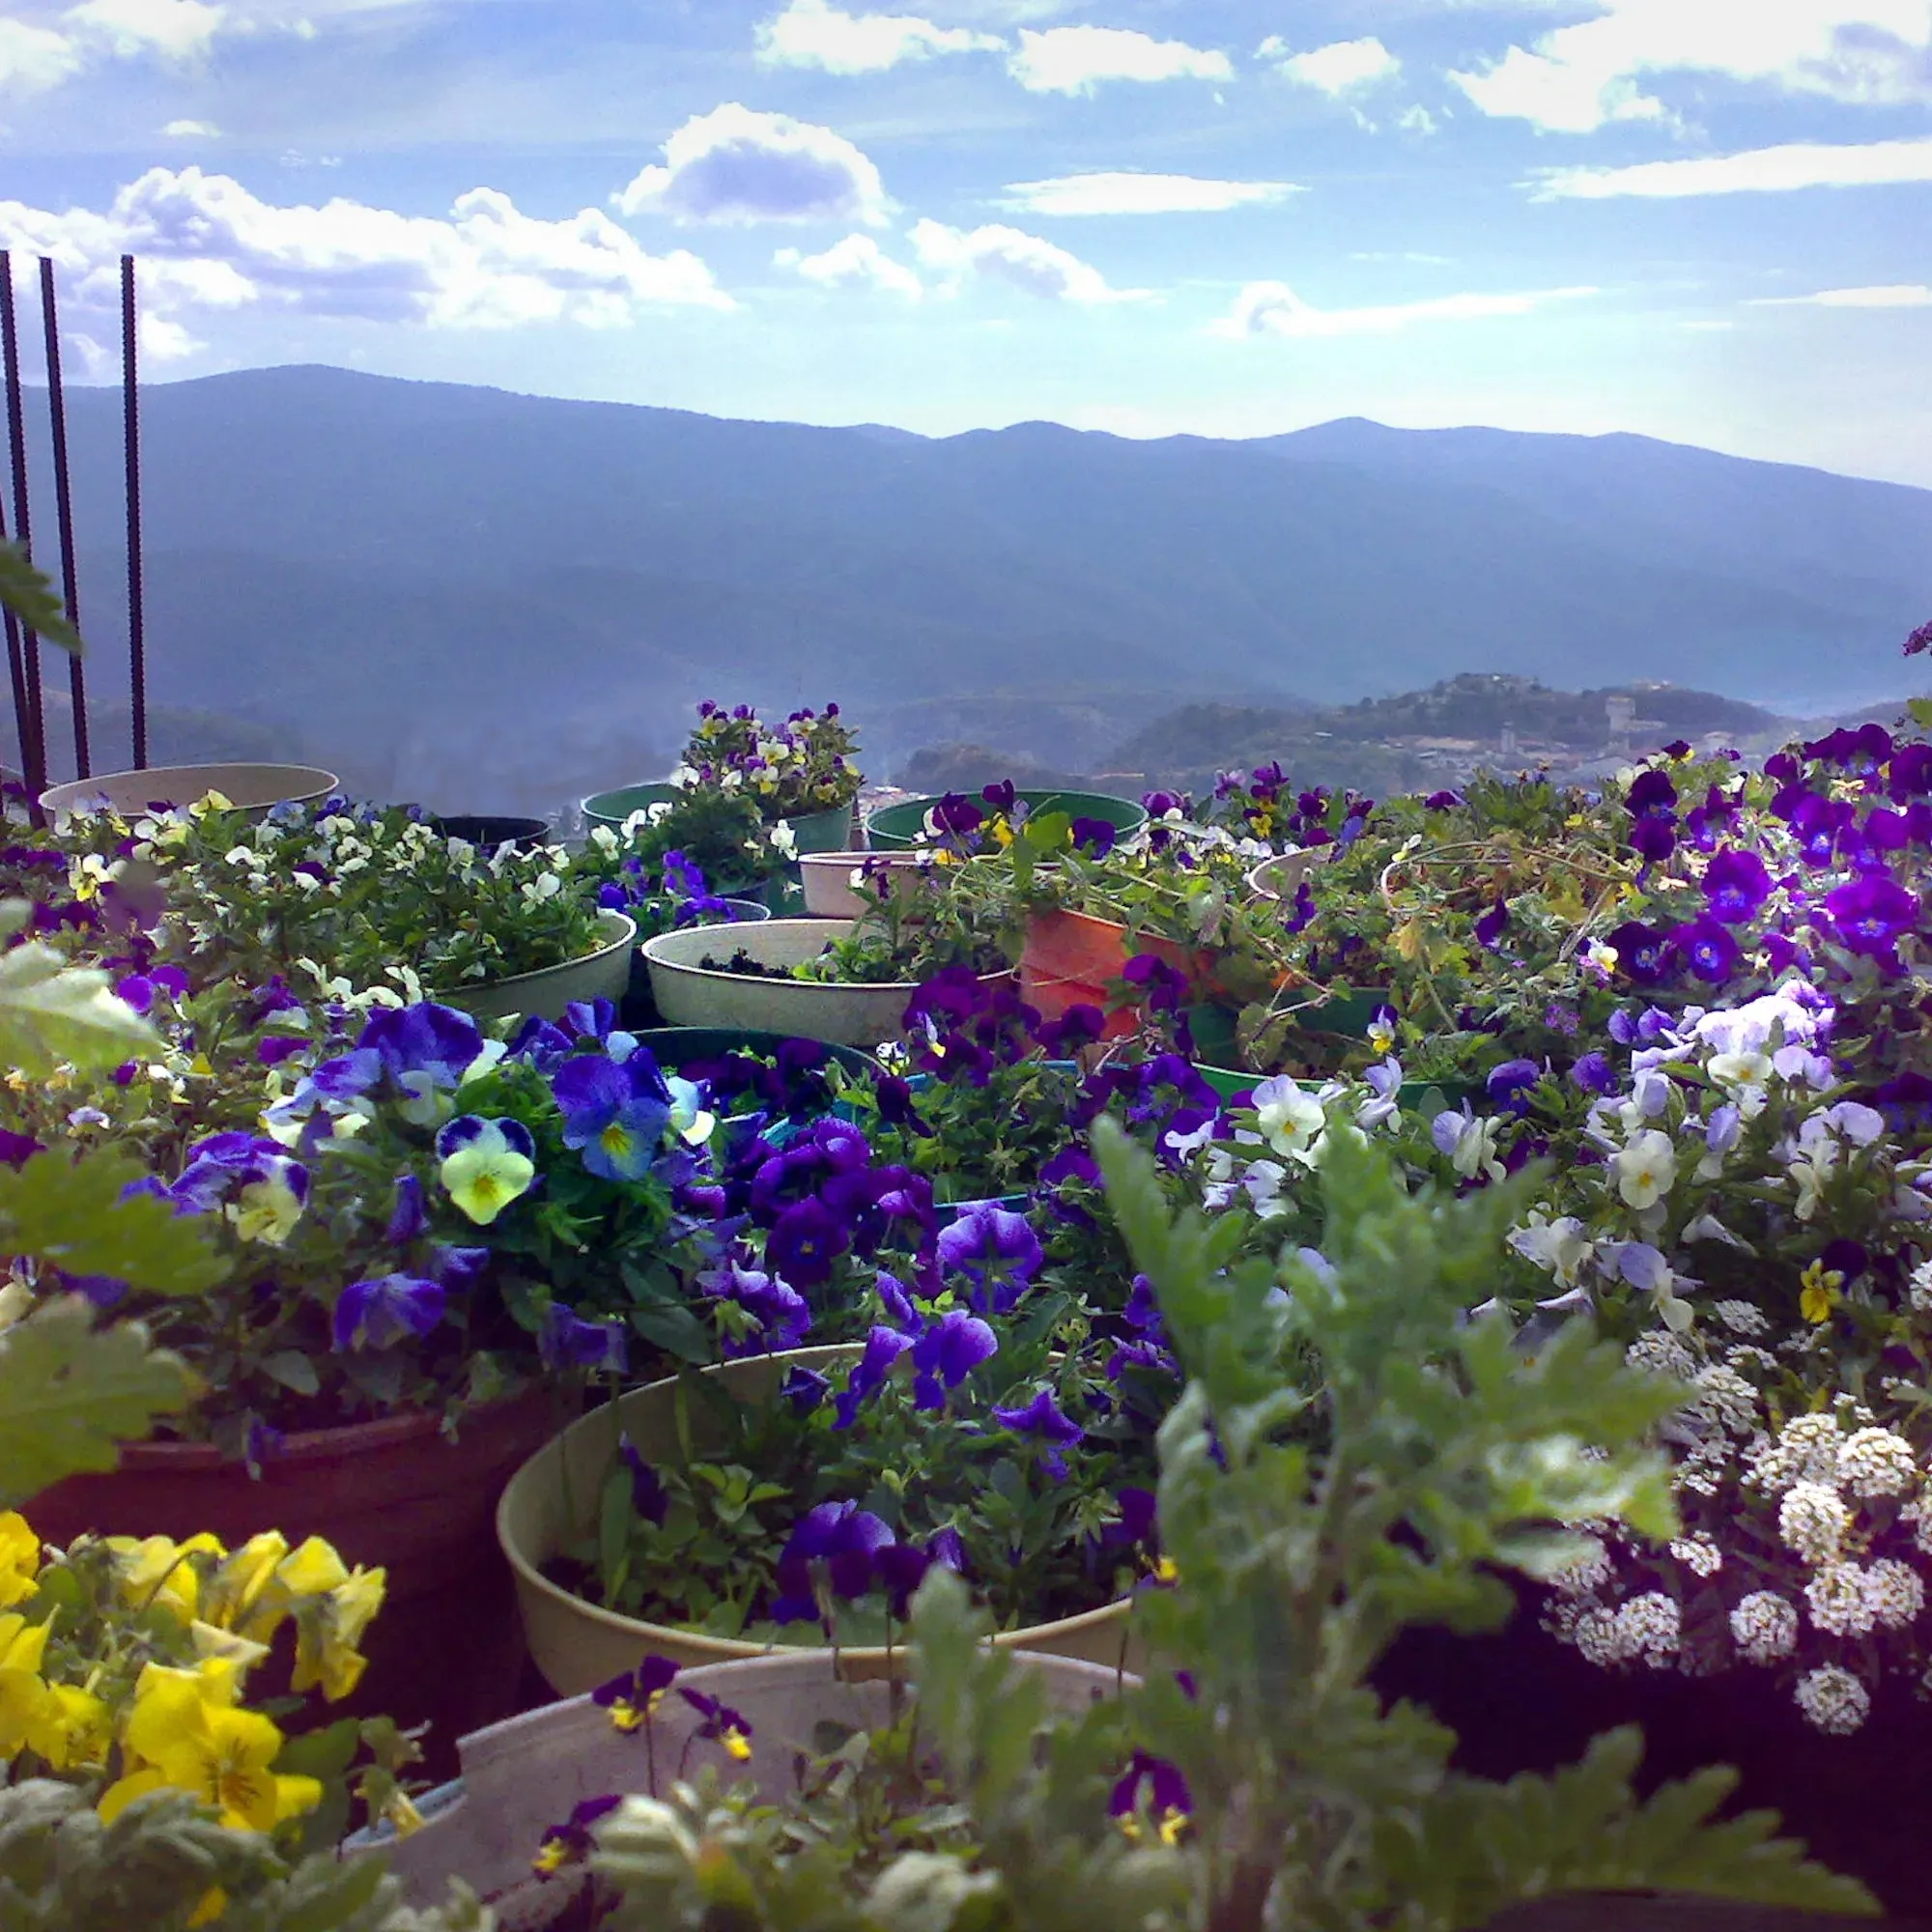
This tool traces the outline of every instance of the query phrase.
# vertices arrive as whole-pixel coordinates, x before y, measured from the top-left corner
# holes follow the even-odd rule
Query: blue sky
[[[142,260],[151,378],[297,360],[754,417],[894,423],[934,434],[1040,417],[1130,435],[1270,433],[1346,413],[1397,422],[1639,433],[1932,486],[1932,0],[908,0],[884,8],[793,0],[0,0],[0,235],[31,309],[31,255],[60,262],[71,374],[116,375],[112,280],[124,248]]]

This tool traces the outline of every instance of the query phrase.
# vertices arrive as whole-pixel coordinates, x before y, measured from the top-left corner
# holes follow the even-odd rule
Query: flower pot
[[[484,850],[494,850],[507,842],[520,851],[528,851],[551,841],[552,833],[547,821],[536,817],[497,815],[451,815],[434,814],[431,821],[445,838],[462,839]]]
[[[680,1073],[690,1065],[732,1053],[772,1054],[791,1036],[746,1030],[672,1027],[651,1029],[637,1035],[640,1042],[651,1050],[662,1067]],[[862,1078],[877,1072],[877,1063],[857,1049],[838,1044],[812,1042],[823,1046],[828,1058]]]
[[[740,1766],[715,1744],[695,1738],[698,1716],[673,1690],[651,1720],[651,1742],[616,1731],[608,1713],[581,1695],[506,1720],[461,1741],[462,1778],[423,1800],[424,1825],[402,1840],[390,1829],[355,1834],[346,1852],[387,1849],[412,1903],[425,1908],[444,1901],[450,1878],[460,1878],[497,1908],[505,1926],[535,1927],[561,1914],[574,1889],[566,1878],[546,1883],[533,1877],[529,1864],[545,1831],[588,1797],[647,1792],[649,1763],[654,1756],[663,1791],[689,1748],[689,1771],[713,1763],[733,1781],[754,1779],[765,1802],[777,1802],[789,1790],[795,1754],[815,1749],[820,1725],[875,1730],[891,1720],[892,1698],[885,1669],[851,1653],[820,1650],[764,1657],[694,1669],[679,1682],[738,1711],[753,1727],[753,1756]],[[1072,1715],[1136,1682],[1112,1668],[1063,1657],[1020,1654],[1017,1664],[1040,1680],[1050,1708]],[[895,1676],[911,1661],[900,1652]]]
[[[1015,797],[1026,804],[1030,813],[1061,810],[1072,816],[1093,818],[1113,826],[1122,837],[1137,831],[1147,823],[1148,812],[1137,803],[1108,795],[1079,791],[1018,790]],[[879,809],[867,821],[867,841],[873,849],[884,851],[907,850],[936,841],[937,836],[927,828],[927,815],[945,801],[939,797],[925,797]]]
[[[850,881],[862,866],[868,864],[875,869],[884,868],[892,872],[896,896],[909,897],[908,884],[924,869],[922,860],[912,853],[857,854],[842,852],[802,854],[798,861],[805,913],[810,917],[856,920],[879,902],[854,889]]]
[[[69,812],[82,815],[105,808],[127,818],[156,805],[187,807],[215,791],[237,809],[258,816],[279,804],[310,804],[330,797],[340,784],[335,773],[301,765],[233,763],[145,768],[132,771],[97,775],[53,785],[41,794],[39,803],[50,814]]]
[[[634,784],[590,795],[582,800],[581,809],[587,826],[603,825],[618,832],[632,815],[656,804],[674,802],[680,795],[678,788],[666,781]]]
[[[849,923],[827,920],[776,920],[733,934],[733,947],[723,949],[714,929],[688,929],[656,936],[642,947],[659,1012],[672,1026],[751,1030],[869,1048],[899,1035],[917,982],[824,983],[729,973],[700,964],[705,957],[726,956],[737,947],[763,965],[787,968],[810,960],[850,930]]]
[[[497,1537],[514,1572],[530,1654],[543,1677],[563,1695],[576,1695],[633,1668],[644,1653],[657,1652],[685,1664],[706,1664],[790,1652],[793,1648],[704,1634],[688,1629],[654,1624],[589,1604],[544,1576],[542,1567],[594,1526],[603,1481],[617,1454],[618,1436],[626,1433],[648,1463],[678,1457],[673,1377],[630,1392],[572,1424],[519,1469],[504,1491],[497,1515]],[[1122,1663],[1127,1646],[1127,1603],[1122,1601],[1075,1616],[998,1634],[992,1641],[1004,1647],[1046,1651],[1113,1666]],[[742,1402],[769,1402],[791,1366],[822,1368],[857,1359],[859,1347],[844,1344],[748,1358],[704,1371]],[[862,1668],[883,1666],[888,1654],[882,1646],[840,1649]],[[695,1406],[689,1417],[695,1441],[702,1447],[706,1415]]]
[[[854,846],[855,808],[849,803],[844,806],[818,812],[786,816],[796,851],[799,855],[845,852]]]
[[[209,1530],[232,1548],[258,1532],[278,1528],[294,1544],[313,1534],[329,1541],[348,1563],[387,1569],[387,1599],[368,1636],[370,1666],[349,1708],[366,1714],[388,1712],[405,1724],[432,1721],[435,1761],[449,1762],[458,1737],[515,1709],[522,1647],[510,1584],[494,1546],[492,1514],[504,1483],[570,1412],[555,1390],[542,1384],[463,1418],[453,1441],[442,1434],[440,1413],[420,1411],[287,1435],[256,1479],[209,1443],[142,1442],[126,1445],[116,1471],[68,1477],[26,1504],[24,1515],[45,1541],[63,1546],[83,1532],[185,1537]]]
[[[1126,925],[1075,912],[1057,910],[1034,913],[1029,919],[1020,968],[1023,998],[1048,1019],[1060,1018],[1074,1005],[1087,1004],[1105,1009],[1109,1003],[1109,983],[1120,979],[1129,958],[1144,953],[1154,955],[1199,983],[1211,969],[1211,956],[1157,935],[1141,934],[1130,947]],[[1103,1037],[1122,1037],[1135,1031],[1136,1019],[1130,1009],[1110,1014]]]
[[[571,1004],[603,998],[621,1003],[628,987],[637,930],[636,923],[624,914],[607,910],[599,913],[606,940],[597,950],[571,961],[454,991],[446,995],[449,1002],[480,1019],[521,1015],[558,1021]]]

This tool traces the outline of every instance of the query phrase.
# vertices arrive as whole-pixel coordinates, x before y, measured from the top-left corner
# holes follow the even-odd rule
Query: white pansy
[[[611,857],[619,849],[621,843],[617,833],[608,825],[600,823],[592,826],[588,836],[588,841],[602,856]],[[640,814],[634,813],[626,822],[626,832],[639,818]]]
[[[1508,1236],[1509,1245],[1527,1260],[1551,1274],[1557,1284],[1567,1289],[1576,1286],[1581,1270],[1596,1251],[1583,1222],[1575,1216],[1564,1216],[1551,1221],[1537,1209],[1522,1227],[1513,1230]]]
[[[668,782],[672,786],[679,789],[695,789],[702,782],[696,769],[688,764],[680,763],[669,775]]]
[[[1275,1076],[1258,1085],[1253,1095],[1261,1134],[1277,1153],[1293,1158],[1302,1157],[1327,1126],[1326,1115],[1319,1100],[1288,1076]]]
[[[772,847],[781,857],[788,862],[796,857],[798,849],[795,833],[788,820],[781,819],[770,828],[768,837]]]
[[[1677,1149],[1668,1135],[1653,1128],[1636,1133],[1625,1148],[1612,1157],[1618,1191],[1625,1203],[1638,1212],[1651,1208],[1669,1192],[1677,1177]]]

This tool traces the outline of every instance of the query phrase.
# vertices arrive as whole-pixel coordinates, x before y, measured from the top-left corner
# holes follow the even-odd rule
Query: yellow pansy
[[[223,1545],[210,1533],[200,1533],[178,1545],[164,1535],[145,1538],[109,1537],[105,1544],[115,1557],[125,1600],[137,1609],[155,1604],[171,1610],[185,1623],[198,1615],[201,1590],[200,1574],[190,1558],[203,1553],[219,1559],[226,1554]]]
[[[267,1660],[270,1653],[269,1645],[214,1624],[197,1619],[189,1624],[188,1629],[197,1659],[222,1661],[234,1664],[239,1671],[245,1671]]]
[[[312,1535],[276,1565],[275,1578],[291,1595],[297,1598],[326,1596],[350,1580],[350,1572],[340,1556],[326,1540]]]
[[[42,1737],[33,1740],[33,1747],[58,1772],[103,1764],[113,1742],[111,1714],[100,1699],[76,1685],[50,1685],[48,1702],[43,1717]]]
[[[1821,1261],[1815,1260],[1805,1267],[1801,1276],[1801,1314],[1805,1321],[1814,1324],[1822,1324],[1829,1321],[1842,1298],[1840,1293],[1845,1278],[1843,1271],[1825,1268]]]
[[[323,1789],[316,1779],[278,1776],[270,1769],[283,1748],[283,1735],[269,1718],[235,1706],[233,1669],[215,1659],[194,1673],[150,1664],[137,1682],[135,1701],[123,1737],[127,1752],[139,1766],[103,1795],[99,1809],[109,1820],[135,1798],[164,1786],[188,1791],[216,1808],[224,1826],[263,1832],[319,1804]]]
[[[37,1589],[41,1541],[22,1516],[15,1512],[0,1513],[0,1610],[9,1609],[35,1594]]]
[[[52,1694],[39,1674],[48,1634],[47,1624],[30,1625],[18,1614],[0,1615],[0,1765],[30,1746],[38,1750],[51,1719]]]
[[[284,1612],[272,1609],[266,1629],[252,1627],[265,1595],[275,1578],[276,1568],[290,1552],[287,1540],[279,1531],[259,1532],[228,1556],[208,1582],[202,1610],[206,1620],[223,1630],[234,1631],[257,1641],[268,1642]]]
[[[526,1150],[527,1132],[515,1121],[507,1123],[523,1141],[521,1146],[499,1122],[471,1120],[453,1122],[438,1140],[439,1151],[447,1150],[439,1169],[440,1180],[456,1207],[475,1225],[487,1225],[529,1189],[535,1178],[535,1163]]]
[[[319,1605],[298,1615],[297,1655],[290,1690],[299,1693],[319,1685],[329,1701],[340,1701],[355,1690],[367,1664],[358,1648],[362,1636],[384,1601],[386,1571],[357,1569]]]

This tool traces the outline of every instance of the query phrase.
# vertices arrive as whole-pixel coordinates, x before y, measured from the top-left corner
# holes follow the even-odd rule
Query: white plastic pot
[[[752,1030],[868,1048],[898,1036],[917,982],[866,983],[817,982],[731,973],[702,966],[701,960],[728,958],[739,950],[760,964],[784,970],[817,957],[829,944],[848,934],[851,922],[826,919],[788,919],[758,925],[678,930],[652,938],[642,948],[659,1011],[667,1025]]]
[[[672,1378],[629,1392],[564,1430],[520,1468],[503,1491],[497,1517],[498,1542],[516,1576],[519,1605],[532,1660],[547,1682],[564,1696],[583,1692],[634,1667],[641,1655],[654,1652],[694,1666],[750,1659],[818,1646],[775,1646],[648,1622],[589,1603],[544,1576],[544,1565],[592,1532],[606,1476],[617,1458],[619,1435],[627,1435],[647,1463],[673,1461],[679,1456]],[[1114,1667],[1131,1660],[1125,1600],[1074,1616],[1000,1633],[993,1640],[1002,1647],[1050,1652]],[[849,1362],[861,1352],[858,1345],[834,1345],[739,1360],[706,1371],[740,1402],[774,1402],[786,1371],[795,1366],[822,1371]],[[870,1667],[883,1667],[887,1652],[875,1647],[845,1649],[841,1655]],[[698,1447],[708,1439],[704,1406],[692,1405],[690,1420]]]
[[[696,1739],[699,1717],[672,1689],[652,1719],[648,1747],[642,1733],[618,1733],[606,1711],[582,1696],[506,1720],[460,1741],[461,1777],[423,1802],[424,1825],[402,1841],[388,1830],[355,1834],[345,1851],[386,1850],[412,1904],[425,1908],[442,1900],[450,1878],[461,1878],[492,1904],[505,1932],[534,1932],[561,1915],[576,1889],[566,1878],[538,1881],[529,1866],[548,1827],[566,1820],[579,1801],[608,1794],[647,1795],[653,1757],[662,1793],[677,1776],[680,1763],[694,1775],[704,1763],[757,1781],[764,1799],[777,1800],[790,1787],[794,1753],[812,1750],[815,1727],[825,1721],[874,1730],[892,1718],[888,1672],[827,1651],[807,1651],[706,1667],[685,1672],[678,1684],[723,1701],[750,1722],[753,1755],[740,1767],[717,1744]],[[1015,1662],[1043,1681],[1050,1708],[1072,1714],[1138,1680],[1093,1663],[1059,1657],[1019,1655]],[[900,1651],[891,1674],[902,1676],[910,1658]]]
[[[96,775],[53,785],[41,794],[40,805],[50,814],[66,812],[84,816],[104,808],[126,817],[140,813],[154,804],[189,807],[214,791],[236,809],[259,813],[278,804],[310,804],[327,797],[338,789],[338,776],[323,769],[299,765],[234,763],[159,767]]]
[[[930,862],[914,853],[802,853],[797,860],[806,913],[810,917],[850,921],[861,917],[878,902],[854,889],[851,882],[864,867],[915,876],[928,867]]]
[[[448,1003],[478,1018],[497,1018],[514,1014],[558,1021],[571,1004],[603,998],[619,1004],[628,988],[638,925],[628,915],[607,909],[599,912],[606,942],[595,952],[558,965],[478,984],[446,995]]]

